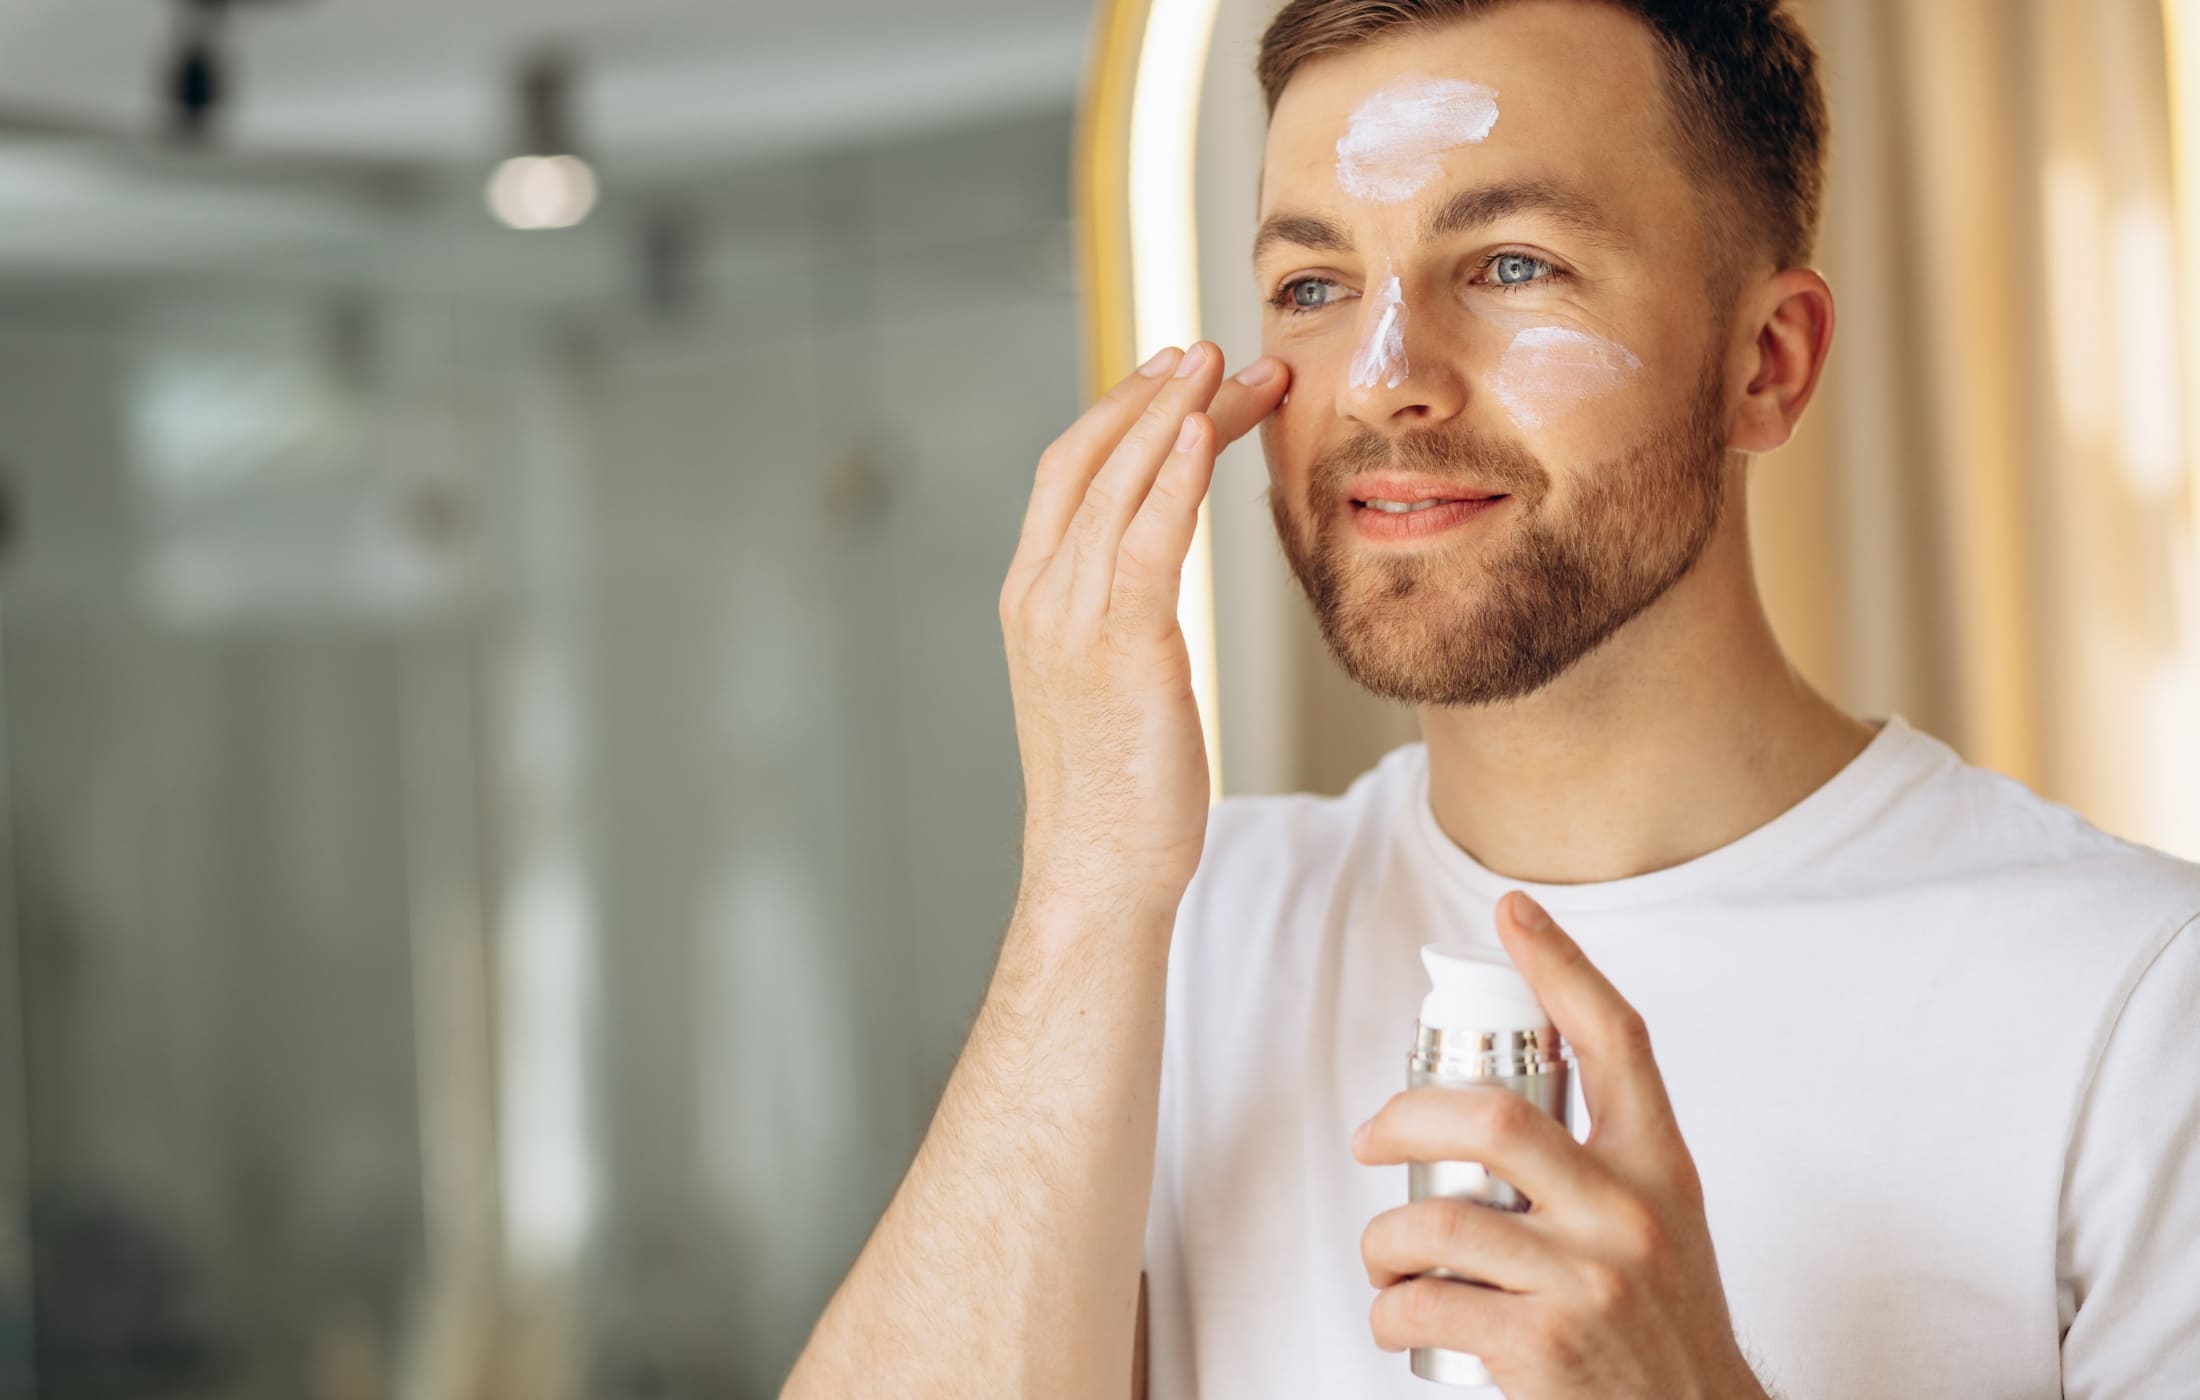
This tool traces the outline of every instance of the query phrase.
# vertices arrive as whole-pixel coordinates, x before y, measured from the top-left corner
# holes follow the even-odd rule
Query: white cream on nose
[[[1346,132],[1336,143],[1338,183],[1348,196],[1392,204],[1412,198],[1440,170],[1443,154],[1457,146],[1484,141],[1498,120],[1495,90],[1472,81],[1413,75],[1385,86],[1362,100],[1349,116]],[[1355,388],[1396,387],[1409,375],[1404,339],[1407,316],[1401,281],[1386,261],[1385,279],[1376,293],[1376,316],[1365,342],[1356,351],[1350,367],[1350,382]]]
[[[1385,263],[1386,280],[1377,295],[1377,315],[1367,339],[1355,354],[1350,369],[1350,383],[1357,388],[1368,389],[1380,384],[1395,389],[1408,373],[1404,338],[1407,310],[1403,300],[1401,279]]]

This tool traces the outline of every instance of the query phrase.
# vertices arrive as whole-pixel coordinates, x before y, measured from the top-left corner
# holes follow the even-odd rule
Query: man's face
[[[1267,134],[1255,274],[1265,299],[1263,349],[1292,366],[1290,400],[1261,424],[1278,533],[1330,646],[1352,677],[1377,694],[1415,704],[1488,704],[1534,693],[1655,601],[1694,564],[1719,521],[1726,496],[1725,306],[1714,308],[1703,198],[1670,152],[1655,39],[1632,15],[1604,5],[1525,0],[1440,30],[1408,32],[1308,62],[1283,90]]]

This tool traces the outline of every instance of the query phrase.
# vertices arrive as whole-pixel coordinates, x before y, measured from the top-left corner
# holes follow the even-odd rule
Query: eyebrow
[[[1420,237],[1425,242],[1456,236],[1520,213],[1537,213],[1560,223],[1584,239],[1607,248],[1625,247],[1627,239],[1595,202],[1574,191],[1545,181],[1524,180],[1477,187],[1456,193],[1424,220]],[[1343,226],[1317,215],[1285,211],[1265,219],[1253,243],[1252,257],[1256,265],[1271,247],[1285,243],[1316,251],[1349,252],[1353,244]]]

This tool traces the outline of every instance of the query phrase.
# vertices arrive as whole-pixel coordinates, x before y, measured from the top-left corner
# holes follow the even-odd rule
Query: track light
[[[226,93],[225,68],[219,42],[226,14],[225,0],[178,0],[176,36],[164,78],[164,99],[172,137],[191,144],[202,143],[211,136],[212,120]]]
[[[576,153],[571,120],[572,66],[562,53],[544,52],[531,59],[521,70],[518,87],[519,124],[518,153],[501,164],[491,176],[486,191],[488,207],[497,220],[514,229],[535,230],[572,227],[585,219],[596,203],[599,185],[592,167]]]

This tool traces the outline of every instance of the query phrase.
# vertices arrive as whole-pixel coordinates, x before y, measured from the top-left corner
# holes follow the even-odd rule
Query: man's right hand
[[[909,1172],[806,1344],[784,1392],[790,1399],[868,1394],[1118,1400],[1132,1389],[1141,1252],[1157,1139],[1168,934],[1202,853],[1208,812],[1208,769],[1186,642],[1175,621],[1181,574],[1219,447],[1250,429],[1282,399],[1289,371],[1266,358],[1225,386],[1219,349],[1203,342],[1181,359],[1173,349],[1114,388],[1046,449],[1000,602],[1026,792],[1023,888],[984,1002]]]
[[[1200,861],[1207,819],[1209,774],[1188,649],[1176,619],[1182,572],[1218,451],[1273,411],[1288,387],[1289,371],[1278,359],[1262,358],[1225,385],[1220,348],[1203,340],[1181,355],[1169,348],[1119,383],[1042,452],[1020,540],[1002,589],[1000,606],[1025,784],[1023,902],[1171,913]]]

